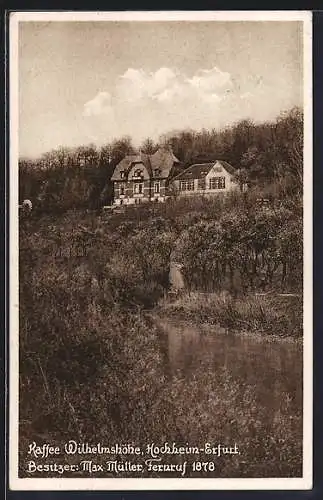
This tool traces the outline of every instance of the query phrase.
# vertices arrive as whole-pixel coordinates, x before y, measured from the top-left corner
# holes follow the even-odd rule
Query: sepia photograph
[[[10,18],[10,482],[12,489],[106,489],[311,489],[312,480],[312,161],[311,14],[307,12],[135,12],[16,12]]]

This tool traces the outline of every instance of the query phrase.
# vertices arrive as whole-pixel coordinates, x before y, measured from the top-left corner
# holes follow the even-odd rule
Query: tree
[[[295,188],[298,193],[302,193],[303,181],[303,129],[304,125],[303,118],[303,113],[301,109],[295,106],[293,109],[279,117],[277,121],[276,134],[276,139],[284,162],[288,173],[292,176],[295,183]]]
[[[74,159],[75,157],[74,164],[75,162],[78,166],[91,165],[98,164],[99,160],[99,153],[96,146],[94,144],[90,144],[88,145],[80,146],[74,149]]]
[[[58,166],[58,161],[55,149],[50,151],[43,154],[40,160],[42,166],[46,171],[46,169],[50,169],[55,167]]]
[[[106,144],[101,147],[100,154],[100,164],[103,165],[107,166],[111,164],[110,163],[112,158],[112,148],[110,144]]]
[[[143,142],[140,149],[145,154],[151,155],[152,154],[157,150],[158,146],[158,144],[156,144],[149,138],[148,138],[143,141]]]
[[[242,120],[236,124],[233,128],[233,139],[232,150],[233,160],[235,164],[239,164],[241,159],[243,155],[252,144],[252,136],[254,128],[254,123],[250,120]]]
[[[136,153],[135,152],[135,150],[132,144],[132,140],[129,136],[125,136],[120,139],[113,141],[113,142],[111,146],[111,159],[115,166],[122,159],[127,155]]]
[[[71,161],[72,155],[72,150],[69,148],[62,146],[60,146],[60,147],[53,151],[54,156],[56,156],[57,162],[60,167],[65,167],[72,163]]]

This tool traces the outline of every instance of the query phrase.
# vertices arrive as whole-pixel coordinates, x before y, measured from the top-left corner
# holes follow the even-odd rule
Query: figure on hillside
[[[19,209],[23,209],[21,210],[25,213],[30,213],[32,210],[32,204],[31,200],[27,199],[25,199],[20,206],[19,204]]]
[[[181,290],[185,288],[185,284],[184,279],[182,272],[182,265],[176,262],[172,261],[170,263],[170,267],[169,278],[170,284],[173,291],[177,291]]]

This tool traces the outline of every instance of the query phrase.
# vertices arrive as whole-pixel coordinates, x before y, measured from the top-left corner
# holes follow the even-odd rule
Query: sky
[[[147,137],[157,140],[161,134],[186,128],[198,130],[224,127],[247,117],[257,122],[271,120],[283,111],[295,106],[303,106],[303,64],[302,23],[295,21],[200,21],[160,22],[124,21],[86,22],[66,21],[34,22],[19,22],[19,156],[35,157],[60,146],[72,147],[92,143],[100,146],[124,135],[130,135],[137,146]]]

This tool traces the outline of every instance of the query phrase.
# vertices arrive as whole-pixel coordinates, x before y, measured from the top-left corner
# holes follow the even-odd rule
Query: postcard
[[[303,490],[312,488],[312,106],[312,15],[308,11],[90,12],[29,12],[11,12],[9,21],[10,177],[10,423],[10,488],[14,490]]]

